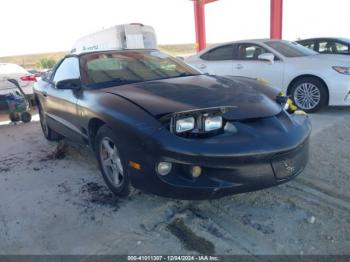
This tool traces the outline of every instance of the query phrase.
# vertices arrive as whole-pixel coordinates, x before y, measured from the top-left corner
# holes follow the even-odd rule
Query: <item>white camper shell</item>
[[[81,38],[76,41],[71,52],[77,54],[86,52],[106,50],[137,49],[158,49],[155,32],[153,27],[140,24],[125,24],[123,25],[118,25],[93,33],[85,36]]]

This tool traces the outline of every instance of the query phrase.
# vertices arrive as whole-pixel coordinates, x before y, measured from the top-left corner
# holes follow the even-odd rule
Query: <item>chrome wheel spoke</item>
[[[108,152],[109,156],[113,155],[113,148],[111,146],[109,141],[105,140],[104,139],[102,143],[104,148],[107,152]]]
[[[109,157],[107,158],[102,160],[104,165],[107,167],[111,167],[113,165],[112,161]]]
[[[123,169],[121,161],[119,157],[118,156],[116,163],[117,168],[120,174],[123,174]]]

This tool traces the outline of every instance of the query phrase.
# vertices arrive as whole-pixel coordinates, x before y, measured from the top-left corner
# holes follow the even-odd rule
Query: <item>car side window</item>
[[[315,50],[315,42],[310,42],[312,41],[308,42],[301,43],[302,45],[310,49]]]
[[[204,60],[215,61],[232,60],[233,58],[233,45],[231,44],[229,45],[221,46],[213,49],[202,55],[201,58]]]
[[[78,58],[74,57],[69,57],[65,59],[61,63],[56,70],[53,78],[53,82],[57,83],[59,81],[69,79],[76,79],[80,78],[79,66],[79,62]]]
[[[319,53],[336,54],[344,54],[348,53],[349,50],[349,46],[345,44],[339,42],[331,41],[320,41],[319,44]]]
[[[349,49],[349,45],[344,44],[342,43],[336,42],[336,52],[339,54],[348,54],[350,50]]]
[[[258,45],[252,44],[240,44],[239,46],[238,44],[237,55],[237,59],[240,60],[258,60],[259,55],[266,53],[269,53],[266,49]]]

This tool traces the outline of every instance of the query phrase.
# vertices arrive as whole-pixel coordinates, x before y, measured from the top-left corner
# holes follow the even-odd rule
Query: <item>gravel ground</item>
[[[0,127],[0,254],[193,254],[204,253],[227,254],[350,254],[350,188],[349,183],[350,153],[350,109],[330,109],[311,116],[314,128],[311,139],[311,156],[309,164],[304,173],[289,183],[265,190],[232,196],[216,200],[204,201],[181,201],[163,198],[136,191],[127,199],[118,199],[107,190],[100,176],[95,159],[88,149],[69,144],[60,159],[52,158],[52,153],[57,145],[46,141],[43,137],[38,122],[14,126],[4,125]]]

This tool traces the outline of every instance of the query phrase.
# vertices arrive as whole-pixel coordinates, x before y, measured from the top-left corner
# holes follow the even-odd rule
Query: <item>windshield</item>
[[[297,43],[293,42],[285,41],[269,41],[264,43],[286,57],[300,57],[313,55],[318,54],[318,53]]]
[[[95,88],[112,86],[147,81],[186,76],[196,75],[200,74],[198,71],[175,58],[156,50],[138,51],[127,51],[112,51],[97,53],[83,55],[80,60],[82,82],[89,87]]]

